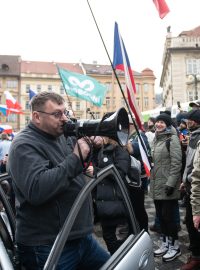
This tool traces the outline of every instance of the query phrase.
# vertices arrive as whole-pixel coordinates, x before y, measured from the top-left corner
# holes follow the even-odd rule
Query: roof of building
[[[146,69],[142,70],[141,74],[142,72],[142,76],[150,76],[155,78],[155,76],[152,70],[148,68],[144,68]]]
[[[82,69],[79,64],[71,63],[61,63],[49,62],[31,61],[22,61],[21,64],[21,71],[22,73],[26,73],[45,74],[58,74],[57,65],[61,68],[68,70],[72,72],[83,73],[82,70]]]
[[[84,63],[82,64],[86,72],[86,74],[96,74],[107,75],[111,75],[112,73],[112,69],[111,65],[103,65],[95,63],[91,64],[88,64]],[[134,72],[134,76],[141,76],[141,73],[134,71],[132,72]],[[117,70],[117,74],[119,75],[123,75],[124,73],[123,71]]]
[[[192,36],[200,36],[200,26],[199,26],[195,28],[187,31],[183,31],[178,35],[181,36],[189,36],[187,37]]]
[[[0,55],[0,76],[20,76],[20,64],[21,60],[20,56],[6,55]]]

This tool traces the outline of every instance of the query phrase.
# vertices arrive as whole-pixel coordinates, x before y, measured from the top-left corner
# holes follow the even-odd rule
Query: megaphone
[[[75,136],[79,138],[86,136],[105,136],[113,139],[119,143],[120,145],[125,146],[127,143],[129,135],[129,120],[127,112],[123,106],[122,108],[108,116],[108,114],[106,115],[100,120],[99,119],[95,120],[91,119],[92,120],[78,120],[75,122],[69,121],[64,124],[64,136],[66,137],[71,136]]]

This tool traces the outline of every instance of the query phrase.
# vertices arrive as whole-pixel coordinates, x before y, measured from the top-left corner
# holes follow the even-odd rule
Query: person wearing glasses
[[[72,137],[65,138],[63,131],[64,124],[68,120],[68,112],[65,107],[65,102],[62,96],[52,92],[43,92],[33,97],[30,102],[31,114],[31,122],[15,138],[11,146],[9,157],[9,172],[13,181],[13,185],[17,201],[16,210],[16,240],[22,265],[25,269],[32,270],[38,270],[43,268],[54,242],[78,194],[85,184],[86,179],[83,174],[83,167],[81,159],[85,160],[89,153],[90,149],[84,138],[78,139],[74,146]],[[92,235],[93,228],[91,198],[89,198],[83,205],[77,217],[57,265],[57,269],[61,270],[90,269],[98,269],[107,261],[110,256],[96,241]],[[97,136],[93,142],[96,146],[100,145],[102,139]]]

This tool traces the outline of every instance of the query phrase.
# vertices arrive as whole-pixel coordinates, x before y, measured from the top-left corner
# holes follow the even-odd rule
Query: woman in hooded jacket
[[[164,262],[171,261],[181,255],[178,240],[178,231],[174,214],[175,210],[178,205],[178,200],[180,197],[180,193],[179,189],[181,177],[182,157],[181,145],[175,128],[172,125],[172,119],[168,114],[162,113],[156,118],[155,127],[155,137],[152,146],[153,169],[151,170],[150,185],[150,193],[155,205],[156,213],[160,221],[162,237],[162,242],[160,248],[154,251],[154,257],[160,257],[161,255]],[[167,144],[170,146],[168,150]]]

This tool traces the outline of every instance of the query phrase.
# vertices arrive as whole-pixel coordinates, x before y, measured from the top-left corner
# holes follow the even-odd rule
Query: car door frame
[[[91,192],[102,180],[109,175],[113,175],[121,191],[125,205],[127,208],[128,214],[130,218],[130,223],[132,230],[136,235],[140,233],[140,230],[136,219],[126,187],[118,171],[114,165],[109,165],[101,170],[97,175],[97,177],[90,180],[80,192],[73,205],[69,213],[61,230],[57,236],[50,253],[43,269],[44,270],[51,270],[55,269],[63,249],[72,227],[74,223],[76,217],[82,205]]]

